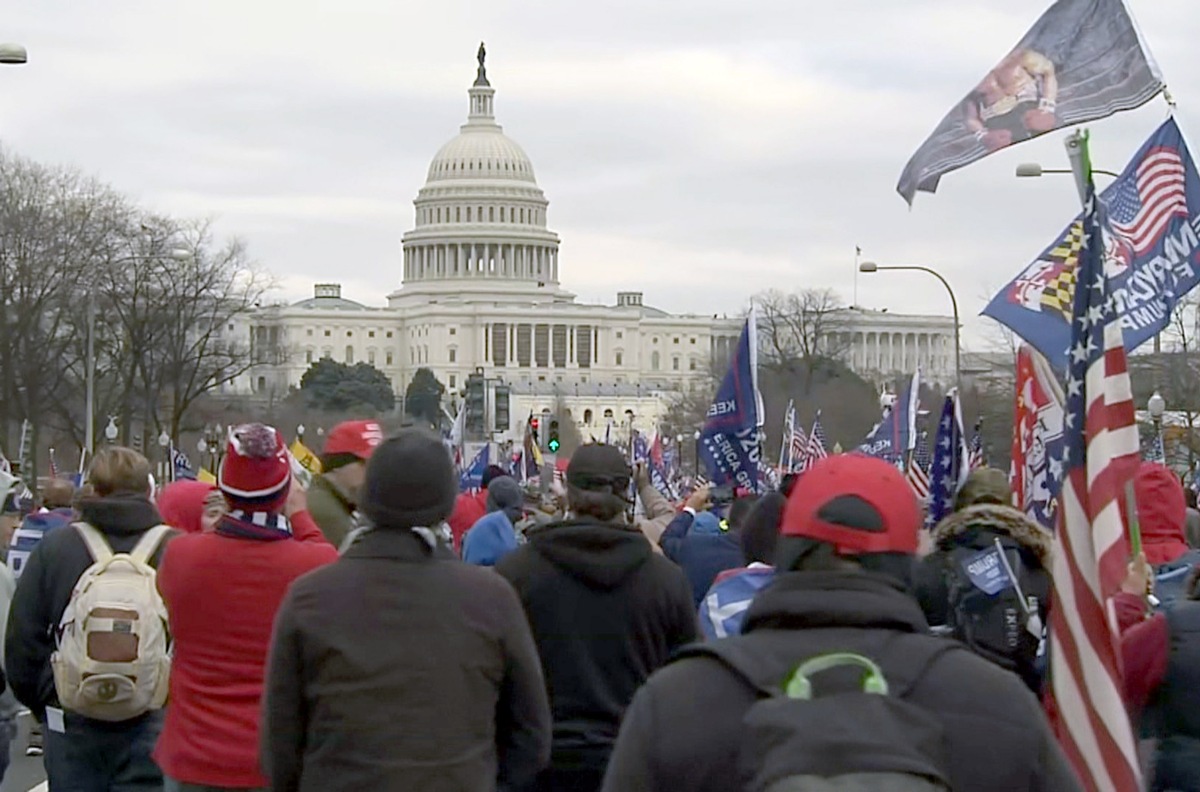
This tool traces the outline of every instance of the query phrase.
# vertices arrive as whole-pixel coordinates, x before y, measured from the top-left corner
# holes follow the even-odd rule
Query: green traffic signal
[[[551,438],[549,441],[547,446],[550,452],[554,453],[558,451],[560,447],[560,441],[556,438]]]

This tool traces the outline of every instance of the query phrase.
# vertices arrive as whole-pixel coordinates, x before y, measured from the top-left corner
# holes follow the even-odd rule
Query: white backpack
[[[65,709],[94,719],[121,722],[162,707],[167,699],[171,652],[166,608],[156,586],[156,571],[147,563],[170,529],[163,524],[147,530],[130,553],[114,553],[102,533],[90,524],[80,522],[73,525],[83,539],[94,562],[79,578],[60,622],[56,649],[51,660],[58,700]]]

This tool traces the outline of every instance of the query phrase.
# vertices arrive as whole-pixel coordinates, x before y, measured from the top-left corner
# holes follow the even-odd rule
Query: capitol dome
[[[407,295],[462,291],[465,280],[501,292],[560,299],[567,295],[558,288],[558,235],[546,228],[547,199],[537,184],[532,163],[521,146],[504,134],[494,115],[494,94],[484,66],[485,52],[481,44],[476,80],[469,90],[469,113],[457,136],[441,147],[430,164],[426,181],[415,201],[415,225],[403,238],[404,266],[402,293]]]

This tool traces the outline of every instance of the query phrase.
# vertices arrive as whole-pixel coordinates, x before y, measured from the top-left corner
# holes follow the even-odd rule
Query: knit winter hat
[[[882,460],[857,454],[834,455],[816,462],[797,482],[788,500],[781,526],[781,535],[808,538],[834,545],[839,555],[850,556],[881,553],[915,554],[918,544],[918,534],[922,521],[919,507],[910,485],[896,467]]]
[[[227,450],[220,468],[218,485],[231,509],[249,512],[281,512],[289,491],[292,474],[286,446],[280,433],[272,427],[257,422],[230,428]]]
[[[441,439],[426,430],[413,427],[404,429],[378,446],[368,461],[360,508],[378,529],[434,528],[447,519],[453,510],[458,493],[458,481],[449,455]]]
[[[512,478],[506,475],[500,475],[491,480],[486,490],[487,494],[487,507],[489,511],[504,511],[512,519],[518,519],[523,510],[524,502],[524,493],[518,483]]]

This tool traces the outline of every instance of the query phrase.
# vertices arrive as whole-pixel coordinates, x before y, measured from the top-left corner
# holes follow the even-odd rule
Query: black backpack
[[[1008,536],[996,536],[989,547],[956,547],[946,552],[945,572],[948,596],[946,633],[963,643],[972,651],[999,666],[1016,673],[1030,683],[1038,677],[1036,669],[1046,627],[1043,615],[1046,605],[1038,596],[1044,588],[1044,574],[1024,564],[1022,547]]]
[[[707,656],[716,659],[756,691],[760,699],[747,710],[739,756],[739,772],[746,792],[945,792],[951,789],[943,728],[939,717],[905,700],[938,655],[963,648],[955,643],[925,636],[901,635],[886,645],[887,671],[864,653],[835,651],[800,659],[793,671],[782,678],[764,678],[762,659],[748,656],[737,642],[720,641],[686,648],[676,657]]]

